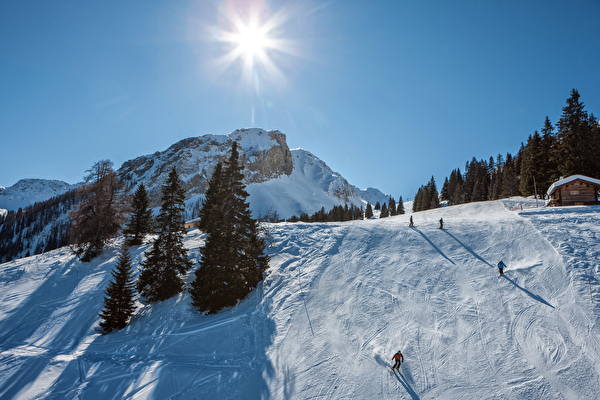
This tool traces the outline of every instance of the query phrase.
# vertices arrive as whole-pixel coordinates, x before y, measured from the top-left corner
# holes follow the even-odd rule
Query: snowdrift
[[[101,258],[85,265],[64,249],[0,265],[0,398],[45,399],[185,399],[206,398],[239,399],[419,399],[496,398],[565,399],[600,398],[600,340],[597,277],[600,272],[600,207],[576,207],[557,209],[531,209],[524,199],[469,204],[413,214],[416,228],[408,228],[408,215],[376,220],[321,224],[278,224],[268,227],[274,240],[271,267],[264,282],[243,303],[214,316],[200,316],[191,307],[187,292],[157,305],[141,305],[128,328],[103,336],[96,331],[103,298],[121,241],[117,239]],[[198,230],[189,232],[185,241],[192,259],[197,260],[204,238]],[[397,375],[389,369],[393,353],[400,348],[406,360]],[[141,261],[147,246],[131,249],[135,263]],[[496,264],[502,259],[508,267],[500,277]],[[440,217],[446,229],[438,230]]]

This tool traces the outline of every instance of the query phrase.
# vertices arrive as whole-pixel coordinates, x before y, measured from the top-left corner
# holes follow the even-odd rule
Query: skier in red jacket
[[[393,367],[392,366],[392,370],[394,369],[398,370],[401,364],[404,360],[403,356],[400,350],[398,350],[396,354],[393,356],[392,360],[395,360],[395,363]]]

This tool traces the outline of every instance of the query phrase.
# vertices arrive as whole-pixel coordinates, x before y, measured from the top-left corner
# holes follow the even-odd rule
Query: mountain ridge
[[[186,209],[188,218],[193,218],[199,209],[211,175],[217,162],[226,160],[233,141],[239,142],[240,161],[244,166],[244,181],[250,194],[249,200],[252,211],[257,218],[270,210],[284,219],[302,213],[313,213],[324,207],[328,210],[336,205],[353,204],[360,207],[368,203],[387,202],[390,197],[376,189],[370,188],[362,190],[352,185],[340,174],[333,171],[321,160],[308,150],[300,149],[290,150],[287,144],[286,135],[277,130],[266,131],[260,128],[242,128],[225,135],[210,134],[182,139],[164,150],[141,156],[126,161],[115,171],[125,185],[125,194],[132,194],[140,183],[144,183],[149,194],[152,207],[159,207],[162,187],[171,168],[176,166],[186,194]],[[42,201],[76,187],[81,184],[70,185],[60,180],[20,180],[10,188],[0,188],[0,208],[13,210]],[[57,189],[42,191],[38,187],[54,187]],[[285,187],[285,182],[294,185],[294,190]],[[315,193],[306,197],[305,192]],[[303,199],[294,201],[294,196]],[[264,192],[269,190],[276,191],[272,193]],[[302,186],[297,185],[301,180]]]

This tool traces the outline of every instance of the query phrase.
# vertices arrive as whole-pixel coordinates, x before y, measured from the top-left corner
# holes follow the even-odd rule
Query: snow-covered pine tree
[[[115,330],[119,330],[125,327],[136,309],[134,298],[135,292],[132,274],[132,266],[131,257],[125,245],[119,255],[117,264],[115,268],[112,272],[112,279],[105,290],[104,307],[102,311],[99,315],[102,319],[99,325],[105,333],[109,333]]]
[[[150,201],[145,187],[143,183],[141,183],[136,190],[132,199],[130,218],[127,227],[123,232],[126,237],[126,243],[130,246],[141,245],[146,235],[152,231],[152,211],[150,208]]]
[[[183,290],[184,282],[179,275],[185,274],[191,267],[191,263],[188,258],[187,251],[183,245],[183,237],[185,233],[184,218],[185,207],[183,190],[175,167],[173,167],[162,190],[161,208],[156,220],[156,227],[158,236],[154,241],[145,261],[141,263],[142,269],[137,284],[137,291],[150,302],[156,302],[165,300],[175,295]]]
[[[233,141],[231,154],[222,171],[220,180],[211,178],[211,183],[221,185],[217,190],[208,189],[217,196],[214,201],[207,198],[206,204],[213,205],[203,213],[200,225],[207,234],[205,245],[201,250],[201,260],[190,289],[193,306],[203,313],[215,313],[226,307],[233,306],[246,297],[251,290],[263,279],[263,273],[268,267],[269,258],[265,253],[266,244],[259,234],[257,221],[253,219],[246,199],[248,195],[242,182],[244,176],[238,158],[237,143]]]

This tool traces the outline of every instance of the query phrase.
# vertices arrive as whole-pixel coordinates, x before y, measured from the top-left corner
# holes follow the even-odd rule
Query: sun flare
[[[240,53],[243,54],[247,61],[253,61],[255,57],[264,54],[265,49],[268,47],[268,35],[264,28],[251,25],[245,25],[241,24],[238,28],[238,33],[234,35],[233,40],[237,45]]]
[[[282,88],[286,82],[286,74],[291,63],[291,59],[300,56],[298,43],[286,36],[286,24],[293,19],[295,8],[283,7],[274,13],[259,0],[253,3],[245,1],[241,3],[231,0],[223,3],[218,24],[209,27],[211,40],[218,44],[219,56],[214,59],[213,65],[220,75],[235,73],[239,74],[241,84],[249,84],[253,91],[258,94],[262,83],[276,84]],[[239,4],[255,4],[250,8],[241,7]]]

